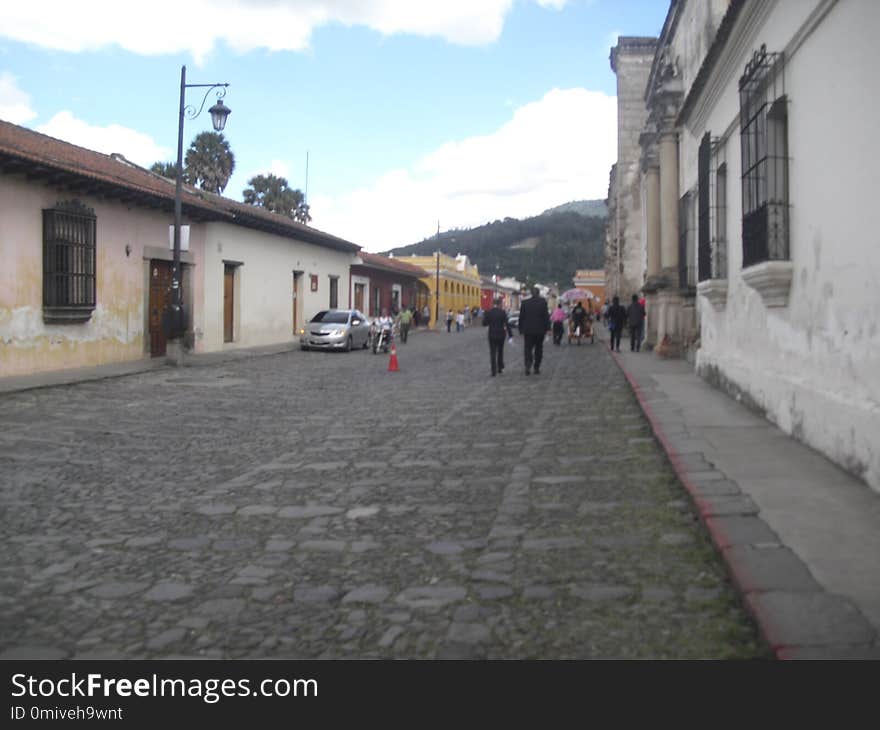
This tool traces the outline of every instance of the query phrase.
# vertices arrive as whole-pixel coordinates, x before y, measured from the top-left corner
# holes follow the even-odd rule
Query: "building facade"
[[[477,266],[471,264],[467,257],[462,255],[452,257],[441,252],[428,256],[411,256],[397,259],[421,268],[424,273],[421,280],[427,291],[427,297],[430,316],[429,326],[433,327],[437,325],[438,312],[440,322],[444,323],[447,310],[451,309],[455,312],[465,309],[479,308],[481,301],[481,280]]]
[[[424,276],[424,270],[402,260],[390,257],[362,252],[359,255],[359,263],[351,265],[351,306],[372,317],[379,316],[383,310],[396,313],[404,308],[421,307],[427,299],[427,288],[419,279]]]
[[[129,361],[166,354],[163,315],[170,303],[172,259],[169,226],[173,223],[174,183],[116,156],[94,152],[0,121],[0,249],[5,263],[0,269],[0,377]],[[270,212],[184,186],[183,197],[182,296],[187,325],[186,344],[193,351],[204,352],[293,341],[298,325],[335,301],[346,307],[349,268],[359,247]]]
[[[645,92],[647,119],[641,138],[643,221],[647,245],[648,341],[661,354],[688,356],[702,376],[762,413],[772,422],[880,490],[880,329],[877,325],[876,271],[880,271],[880,254],[868,219],[853,212],[872,210],[878,190],[873,126],[880,104],[871,90],[880,56],[873,29],[880,27],[880,4],[853,0],[675,0],[670,4]]]
[[[639,140],[647,117],[644,94],[657,44],[657,38],[620,36],[610,55],[611,67],[617,78],[618,144],[617,161],[611,174],[608,197],[608,221],[606,231],[606,267],[604,279],[613,294],[628,298],[633,293],[641,291],[644,281],[645,250],[641,222],[640,154]]]
[[[606,287],[606,272],[602,270],[581,269],[576,271],[572,281],[575,288],[579,288],[587,290],[593,295],[594,308],[597,301],[600,308],[607,298]]]

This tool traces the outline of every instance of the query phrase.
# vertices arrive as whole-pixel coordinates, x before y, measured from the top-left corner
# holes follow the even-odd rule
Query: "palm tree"
[[[223,192],[235,167],[235,160],[229,144],[222,133],[212,132],[202,132],[196,136],[186,153],[185,160],[185,178],[188,183],[199,186],[204,190],[219,194]]]
[[[310,206],[303,201],[298,204],[293,216],[294,220],[307,225],[311,220],[310,210]]]
[[[310,222],[309,206],[305,204],[304,195],[299,189],[291,189],[286,178],[271,174],[265,175],[258,175],[252,178],[248,182],[249,187],[243,191],[243,201],[248,204],[266,208],[271,211],[291,218],[304,224]]]
[[[172,180],[176,180],[177,172],[177,168],[176,164],[169,162],[156,162],[151,166],[150,170],[154,173]]]

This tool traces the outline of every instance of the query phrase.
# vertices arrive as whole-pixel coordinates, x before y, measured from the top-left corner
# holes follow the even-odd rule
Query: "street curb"
[[[154,371],[169,367],[163,358],[152,360],[140,360],[96,366],[92,368],[80,368],[69,370],[46,371],[32,375],[11,376],[0,379],[0,395],[7,395],[40,389],[60,387],[123,377]]]
[[[186,353],[179,365],[170,364],[165,357],[145,358],[76,369],[45,371],[29,375],[21,375],[0,377],[0,396],[41,389],[59,387],[124,377],[162,369],[170,369],[212,366],[247,359],[300,352],[299,339],[290,342],[202,353]],[[438,331],[424,328],[414,328],[410,333]]]
[[[629,383],[658,442],[665,452],[678,479],[689,493],[741,599],[742,604],[755,620],[761,635],[776,657],[783,660],[817,658],[856,659],[874,659],[880,654],[876,633],[864,617],[848,599],[830,593],[817,583],[804,562],[788,548],[758,514],[757,508],[733,481],[725,481],[727,494],[712,494],[705,482],[720,484],[728,478],[720,472],[691,473],[686,462],[695,460],[690,454],[682,456],[666,437],[661,423],[646,399],[640,385],[627,369],[618,353],[610,351],[611,356]]]

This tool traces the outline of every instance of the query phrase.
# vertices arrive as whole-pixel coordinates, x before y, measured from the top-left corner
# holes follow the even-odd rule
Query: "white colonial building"
[[[0,251],[4,262],[0,270],[0,377],[81,368],[164,356],[167,348],[162,318],[170,303],[173,252],[169,243],[169,224],[173,223],[174,183],[128,162],[122,155],[103,155],[0,120]],[[183,211],[187,245],[181,254],[182,285],[187,347],[198,353],[255,346],[298,342],[297,328],[321,308],[349,306],[349,271],[360,247],[266,210],[184,186]]]
[[[662,353],[688,355],[701,375],[763,413],[776,424],[880,490],[880,297],[877,286],[880,252],[871,215],[880,187],[875,173],[880,159],[875,129],[880,110],[875,76],[880,58],[875,29],[880,28],[880,3],[856,0],[672,0],[645,95],[649,118],[642,137],[643,218],[646,238],[649,338]]]

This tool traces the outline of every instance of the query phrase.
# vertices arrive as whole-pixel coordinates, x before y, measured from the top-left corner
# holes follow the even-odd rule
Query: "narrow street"
[[[389,373],[387,354],[293,352],[0,396],[0,529],[5,547],[0,572],[0,658],[700,658],[746,658],[767,656],[680,484],[655,441],[627,382],[602,345],[546,347],[541,375],[523,376],[520,341],[506,348],[507,368],[501,377],[489,377],[488,349],[481,326],[457,334],[418,332],[397,349],[401,372]]]

